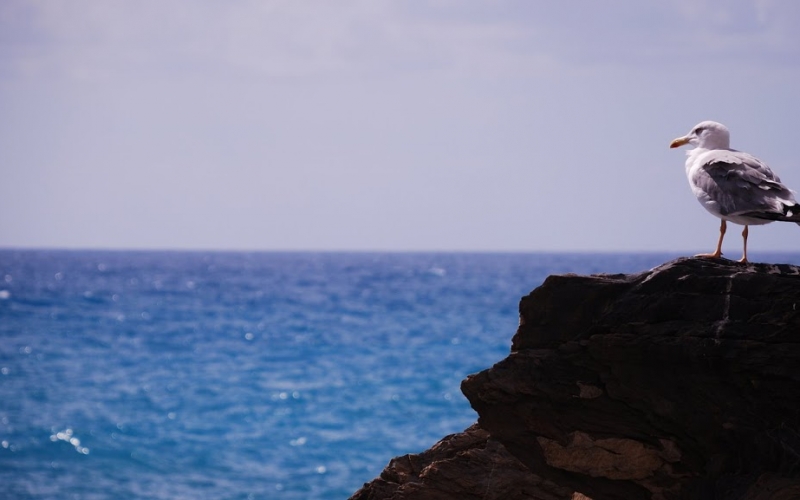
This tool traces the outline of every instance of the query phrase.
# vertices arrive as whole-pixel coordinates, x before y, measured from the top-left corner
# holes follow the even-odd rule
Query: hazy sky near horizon
[[[712,251],[720,223],[697,203],[684,176],[685,149],[669,150],[669,142],[706,118],[724,122],[732,131],[732,146],[763,158],[792,188],[800,190],[800,3],[790,0],[571,1],[369,0],[160,1],[6,0],[0,3],[0,247],[115,248],[138,249],[567,251]],[[751,257],[761,250],[800,250],[800,227],[776,222],[750,230]],[[725,253],[738,259],[741,249],[740,226],[729,227]]]

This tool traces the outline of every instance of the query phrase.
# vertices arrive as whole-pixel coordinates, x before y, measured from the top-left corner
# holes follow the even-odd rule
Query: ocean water
[[[457,254],[102,252],[1,250],[0,255],[0,499],[344,499],[377,475],[393,456],[424,451],[443,436],[463,430],[477,419],[458,387],[464,376],[485,369],[506,356],[517,325],[517,302],[551,273],[640,272],[677,256],[669,254]],[[800,263],[799,254],[772,256],[773,261]]]

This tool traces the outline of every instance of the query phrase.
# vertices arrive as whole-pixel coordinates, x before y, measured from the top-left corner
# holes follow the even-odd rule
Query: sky
[[[230,0],[3,0],[0,4],[0,248],[401,251],[629,251],[712,252],[720,221],[705,211],[691,193],[684,172],[685,150],[669,150],[669,143],[704,119],[719,120],[731,129],[733,147],[760,156],[792,187],[800,190],[800,29],[800,3],[790,0],[541,1],[531,0]],[[749,252],[800,250],[800,228],[795,224],[776,223],[750,229]],[[737,258],[741,253],[740,227],[731,225],[726,238],[725,254]]]

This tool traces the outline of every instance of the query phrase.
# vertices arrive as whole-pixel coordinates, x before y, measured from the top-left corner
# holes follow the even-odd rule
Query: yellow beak
[[[676,139],[671,142],[670,147],[671,148],[676,148],[684,145],[689,143],[689,139],[686,137],[682,137]]]

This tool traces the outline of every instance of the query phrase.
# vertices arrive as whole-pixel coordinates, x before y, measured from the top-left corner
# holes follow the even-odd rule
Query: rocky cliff
[[[352,500],[448,499],[708,499],[757,500],[800,499],[800,267],[786,265],[740,264],[724,260],[680,259],[636,275],[552,276],[520,302],[520,326],[513,338],[511,354],[496,365],[463,381],[461,389],[479,415],[478,423],[461,433],[446,437],[425,453],[394,458],[381,475],[353,495]]]

